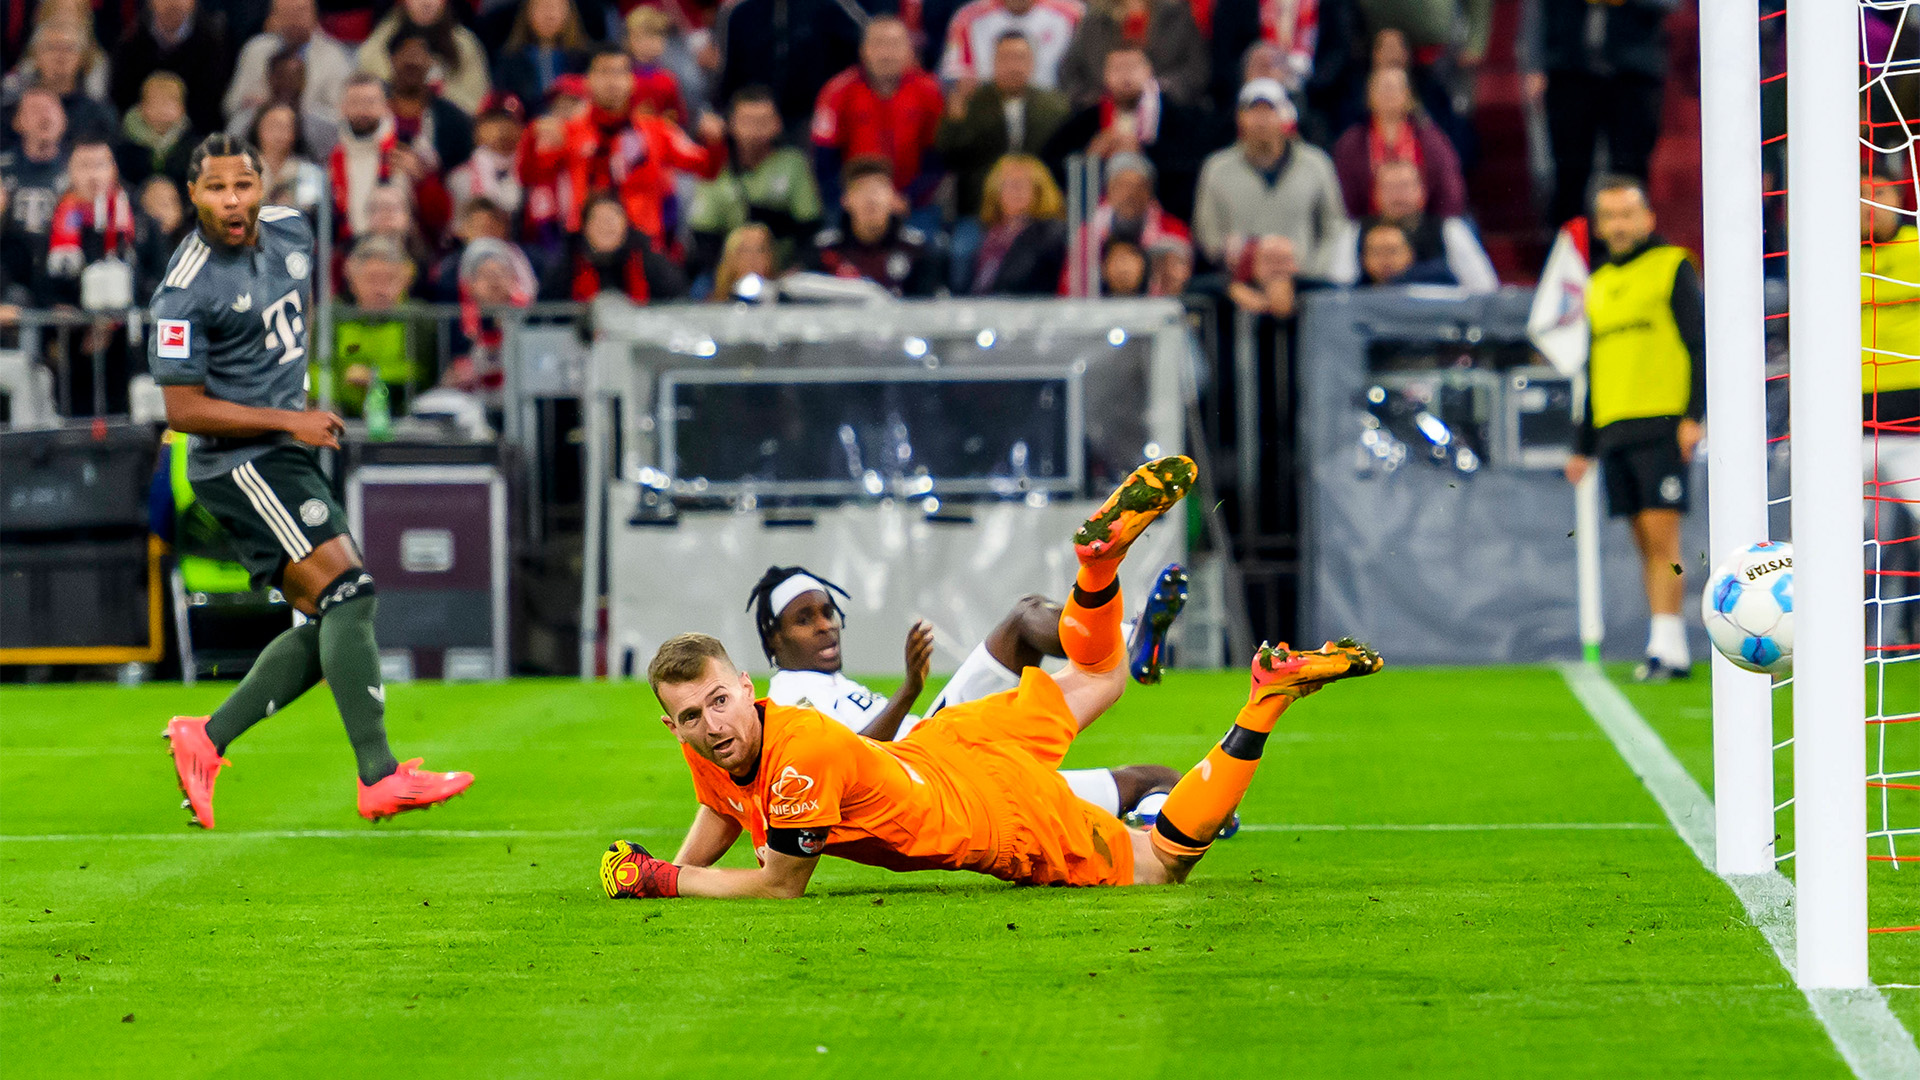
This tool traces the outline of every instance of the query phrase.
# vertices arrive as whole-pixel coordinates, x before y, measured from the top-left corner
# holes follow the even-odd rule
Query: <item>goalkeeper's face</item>
[[[657,692],[668,713],[661,719],[676,738],[700,756],[737,777],[751,777],[759,761],[762,744],[763,725],[756,705],[751,680],[724,660],[716,657],[709,658],[702,676],[686,683],[663,683]]]

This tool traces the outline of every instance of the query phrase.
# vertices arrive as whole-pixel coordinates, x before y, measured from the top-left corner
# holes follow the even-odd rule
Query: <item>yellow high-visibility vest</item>
[[[1685,415],[1690,404],[1692,381],[1691,358],[1672,313],[1672,293],[1678,269],[1689,257],[1682,247],[1666,245],[1653,247],[1624,264],[1604,263],[1592,272],[1585,300],[1590,330],[1589,373],[1593,426],[1597,429],[1622,420]]]
[[[1913,225],[1903,225],[1889,242],[1861,245],[1862,386],[1864,392],[1920,389],[1920,230]]]

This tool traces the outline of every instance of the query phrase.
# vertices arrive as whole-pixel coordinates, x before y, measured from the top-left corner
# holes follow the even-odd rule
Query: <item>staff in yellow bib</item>
[[[1684,249],[1666,243],[1654,233],[1656,221],[1641,181],[1615,176],[1600,181],[1593,203],[1593,232],[1604,244],[1608,257],[1593,270],[1585,299],[1590,335],[1587,403],[1566,476],[1577,485],[1598,460],[1612,516],[1629,518],[1642,559],[1644,584],[1651,616],[1646,659],[1635,672],[1644,681],[1688,676],[1691,664],[1682,612],[1685,589],[1680,548],[1681,524],[1689,505],[1689,467],[1702,432],[1705,398],[1704,300],[1699,277]]]
[[[1920,518],[1920,236],[1910,204],[1911,182],[1875,175],[1861,180],[1861,303],[1863,418],[1863,473],[1874,535],[1884,537],[1912,536],[1916,527],[1901,520]],[[1881,586],[1883,603],[1891,599],[1885,592],[1896,588],[1898,578],[1887,577]]]

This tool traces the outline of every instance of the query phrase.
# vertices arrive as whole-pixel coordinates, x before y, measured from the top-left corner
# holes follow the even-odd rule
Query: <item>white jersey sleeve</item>
[[[808,671],[776,670],[769,681],[768,697],[774,704],[810,707],[840,723],[855,733],[863,731],[888,706],[888,698],[875,693],[841,673]]]

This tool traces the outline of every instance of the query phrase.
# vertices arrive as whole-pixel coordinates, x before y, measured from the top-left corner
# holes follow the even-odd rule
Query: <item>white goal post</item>
[[[1795,651],[1792,789],[1796,981],[1808,990],[1868,988],[1865,654],[1861,464],[1858,77],[1860,34],[1857,0],[1793,0],[1786,8],[1787,71],[1786,212],[1791,234],[1788,252],[1791,533],[1795,555]],[[1702,0],[1700,7],[1711,560],[1768,537],[1762,153],[1758,0]],[[1712,661],[1717,868],[1723,877],[1773,874],[1776,856],[1771,683],[1768,677],[1741,671],[1716,654]]]
[[[1768,538],[1765,334],[1758,0],[1703,0],[1700,6],[1702,167],[1707,360],[1710,565],[1745,546]],[[1771,678],[1744,670],[1711,652],[1717,872],[1724,876],[1774,873],[1774,788]]]
[[[1861,38],[1857,0],[1795,0],[1787,8],[1789,295],[1792,515],[1795,562],[1794,804],[1797,980],[1803,988],[1867,988],[1866,702],[1861,453],[1858,68]]]

